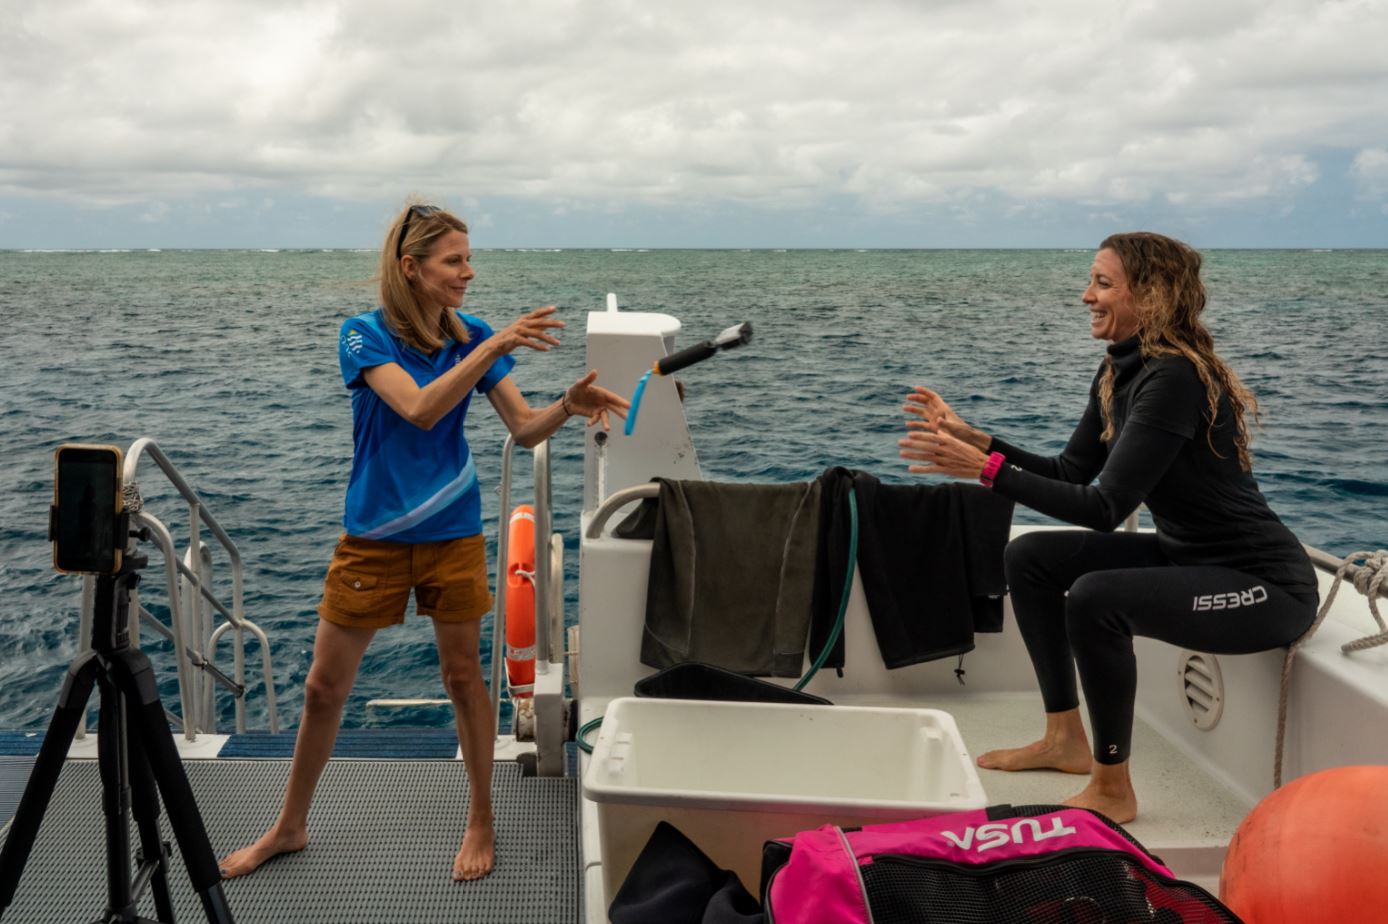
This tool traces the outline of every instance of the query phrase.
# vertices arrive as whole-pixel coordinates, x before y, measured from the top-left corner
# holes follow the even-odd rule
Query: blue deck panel
[[[399,759],[422,758],[454,758],[459,745],[454,728],[373,728],[368,729],[342,729],[338,734],[333,753],[335,758],[382,758]],[[288,758],[292,756],[297,733],[291,730],[274,734],[266,732],[250,732],[232,735],[219,753],[219,757],[256,758]]]
[[[339,732],[333,753],[333,757],[354,758],[432,759],[456,757],[458,743],[455,730],[450,727],[422,728],[403,727],[395,728],[344,729]],[[280,733],[252,732],[231,735],[218,756],[224,757],[253,758],[288,758],[292,756],[297,731],[289,730]],[[17,757],[32,757],[38,754],[44,735],[42,730],[0,730],[0,756]]]
[[[37,755],[43,740],[44,732],[40,730],[18,730],[16,731],[0,731],[0,756],[17,756],[32,757]]]
[[[339,732],[333,752],[334,758],[383,759],[451,759],[457,756],[458,741],[453,728],[403,728],[344,729]],[[31,730],[0,731],[0,825],[9,817],[43,740],[43,732]],[[286,760],[293,756],[297,731],[289,730],[280,733],[252,732],[231,735],[218,754],[219,758],[264,759]],[[565,744],[564,776],[575,777],[579,766],[579,755],[575,743],[571,741]]]

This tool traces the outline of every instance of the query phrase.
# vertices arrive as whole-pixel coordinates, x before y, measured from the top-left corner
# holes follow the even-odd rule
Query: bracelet
[[[566,416],[572,416],[572,412],[569,408],[568,403],[568,393],[566,388],[566,390],[561,397],[561,405]]]
[[[1005,460],[1005,456],[999,452],[990,453],[980,474],[979,479],[980,483],[987,487],[992,487],[996,476],[1001,468]]]

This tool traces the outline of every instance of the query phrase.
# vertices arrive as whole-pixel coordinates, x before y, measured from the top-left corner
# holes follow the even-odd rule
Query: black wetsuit
[[[1014,610],[1039,681],[1047,713],[1078,707],[1074,674],[1077,666],[1090,713],[1095,758],[1102,763],[1119,763],[1129,757],[1137,672],[1131,637],[1139,635],[1214,654],[1245,654],[1291,643],[1311,625],[1317,604],[1317,587],[1312,564],[1297,539],[1269,508],[1251,475],[1239,466],[1233,410],[1226,395],[1221,401],[1212,435],[1206,393],[1192,362],[1180,356],[1141,357],[1137,337],[1109,347],[1115,366],[1112,443],[1103,443],[1096,375],[1085,414],[1059,458],[1043,458],[994,438],[990,449],[1007,457],[994,482],[997,491],[1044,514],[1101,532],[1067,530],[1023,534],[1006,547],[1005,569]],[[1144,501],[1156,524],[1156,534],[1111,532]]]

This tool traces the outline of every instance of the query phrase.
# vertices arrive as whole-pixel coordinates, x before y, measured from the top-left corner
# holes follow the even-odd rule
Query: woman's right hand
[[[915,386],[905,399],[902,409],[920,420],[908,420],[907,429],[922,430],[938,433],[946,433],[985,452],[992,441],[989,435],[968,425],[937,392],[922,386]]]
[[[542,352],[547,352],[551,346],[558,346],[560,342],[558,338],[549,333],[549,329],[557,329],[565,327],[565,323],[554,316],[557,310],[556,306],[550,305],[530,311],[493,335],[494,347],[502,354],[508,354],[520,347],[525,347]]]

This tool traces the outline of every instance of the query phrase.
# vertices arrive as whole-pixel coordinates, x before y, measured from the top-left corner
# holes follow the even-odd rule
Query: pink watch
[[[980,474],[979,478],[980,484],[992,488],[996,476],[1005,460],[1005,456],[999,452],[990,453]]]

